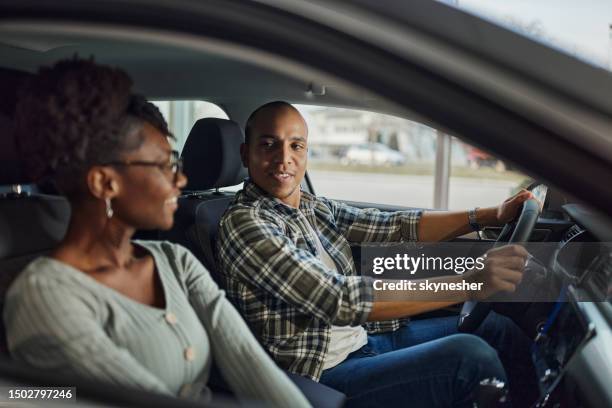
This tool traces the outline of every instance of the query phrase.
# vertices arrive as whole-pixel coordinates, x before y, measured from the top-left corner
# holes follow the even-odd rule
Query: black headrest
[[[38,253],[55,247],[64,236],[68,227],[71,211],[70,205],[65,197],[37,194],[26,197],[5,197],[0,200],[0,266],[7,259],[17,258],[29,254]],[[2,268],[0,275],[6,271]]]
[[[237,123],[230,120],[211,118],[205,118],[197,121],[190,132],[183,149],[182,156],[184,163],[184,172],[188,178],[187,190],[206,190],[214,188],[233,186],[241,183],[247,176],[247,171],[242,165],[239,149],[244,140],[242,131]]]

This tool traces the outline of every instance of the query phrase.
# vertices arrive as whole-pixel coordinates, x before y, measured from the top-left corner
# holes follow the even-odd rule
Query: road
[[[433,208],[434,180],[433,176],[419,176],[384,174],[353,173],[345,172],[311,170],[309,173],[317,195],[331,198],[427,208]],[[516,181],[469,178],[451,177],[450,184],[450,190],[449,209],[464,209],[479,206],[479,207],[497,205],[507,198],[518,184]]]

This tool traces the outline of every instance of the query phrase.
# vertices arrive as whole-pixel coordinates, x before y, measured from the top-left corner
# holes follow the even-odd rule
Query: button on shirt
[[[302,192],[299,209],[292,208],[276,201],[248,179],[222,218],[217,242],[220,266],[228,296],[246,319],[253,332],[279,365],[289,371],[318,380],[321,374],[330,340],[331,326],[356,326],[364,324],[370,333],[394,330],[400,327],[402,321],[366,322],[372,307],[373,291],[371,279],[357,275],[349,243],[416,241],[421,211],[384,212],[374,209],[360,209]],[[320,231],[321,243],[337,267],[336,271],[330,269],[318,258],[316,243],[308,223]]]
[[[172,325],[176,324],[177,323],[177,319],[175,314],[171,312],[167,312],[165,316],[165,318],[166,322]]]
[[[196,356],[196,353],[194,348],[190,346],[186,348],[184,352],[184,357],[186,361],[190,362],[194,360]]]

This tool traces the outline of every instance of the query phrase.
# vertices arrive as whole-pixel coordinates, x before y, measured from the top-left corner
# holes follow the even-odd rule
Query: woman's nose
[[[176,179],[175,185],[180,189],[184,188],[186,185],[188,180],[186,175],[181,171],[178,174],[177,181]]]

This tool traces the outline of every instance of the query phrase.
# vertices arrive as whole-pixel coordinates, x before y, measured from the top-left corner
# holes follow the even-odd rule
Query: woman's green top
[[[48,257],[39,258],[28,265],[8,291],[4,313],[10,354],[15,358],[36,367],[93,378],[117,384],[186,397],[203,395],[213,359],[227,382],[240,399],[264,400],[280,406],[310,406],[301,392],[274,363],[255,339],[244,321],[212,279],[209,273],[191,253],[181,246],[167,242],[134,241],[153,256],[165,296],[165,308],[161,309],[143,304],[125,296],[69,265]]]

